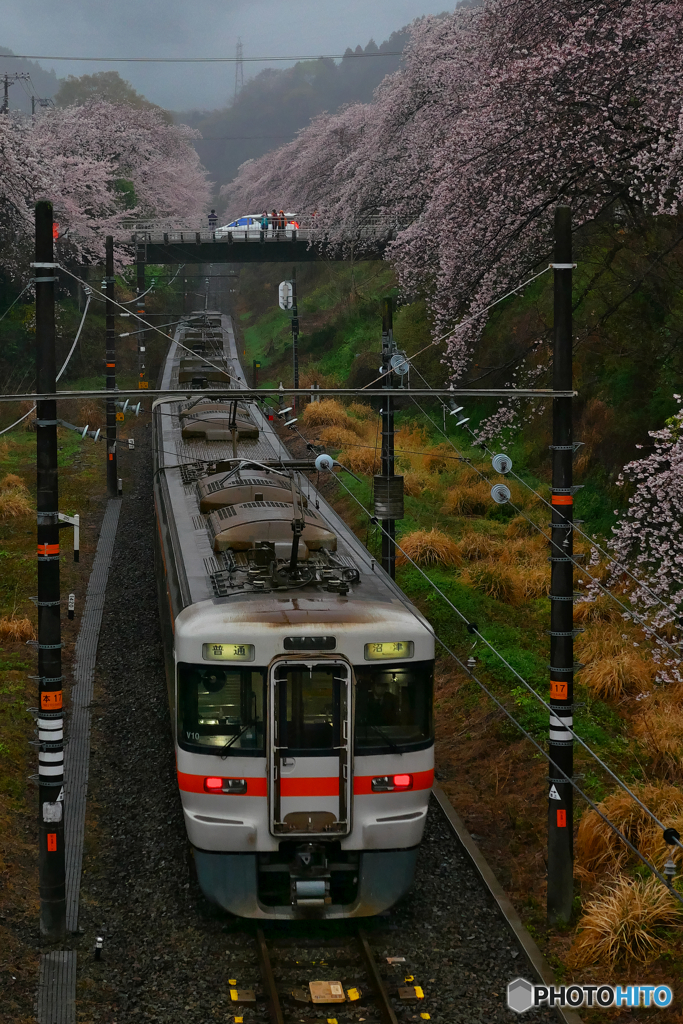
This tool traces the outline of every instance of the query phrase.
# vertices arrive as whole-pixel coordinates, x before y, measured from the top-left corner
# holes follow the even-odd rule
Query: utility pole
[[[403,518],[403,476],[395,476],[394,443],[394,411],[391,393],[393,386],[391,367],[391,360],[395,350],[393,335],[393,303],[390,297],[382,300],[382,356],[383,390],[381,411],[382,423],[381,472],[374,477],[374,512],[382,527],[381,552],[382,566],[393,580],[395,577],[395,520]]]
[[[64,821],[63,684],[61,661],[60,574],[58,502],[57,414],[55,399],[37,402],[37,447],[38,666],[39,704],[37,715],[39,756],[39,860],[40,936],[47,942],[59,942],[66,933]],[[55,268],[53,252],[53,207],[49,201],[40,201],[35,206],[36,372],[38,393],[56,392],[55,315]]]
[[[137,294],[136,311],[138,316],[145,317],[145,272],[146,262],[145,244],[137,244],[136,263],[137,281],[136,288]],[[138,360],[139,388],[146,387],[146,331],[137,334]]]
[[[9,110],[9,87],[17,81],[22,80],[30,80],[30,75],[27,73],[8,73],[6,71],[2,77],[4,90],[2,107],[0,109],[0,113],[8,114]]]
[[[550,767],[548,813],[548,871],[547,916],[550,924],[566,924],[571,918],[573,896],[573,789],[570,781],[573,776],[573,738],[567,727],[573,728],[573,628],[573,500],[572,467],[573,455],[571,398],[553,398],[551,565],[550,698],[549,754],[551,762]],[[554,222],[554,311],[553,390],[572,390],[572,250],[571,211],[568,206],[556,207]]]
[[[291,322],[293,354],[293,385],[295,389],[299,388],[298,340],[299,334],[299,323],[297,301],[296,278],[296,267],[293,267],[291,280],[292,292],[292,318]],[[293,401],[295,414],[299,405],[299,400],[296,396]]]
[[[107,398],[106,408],[107,493],[110,498],[118,496],[118,483],[116,441],[117,436],[115,394],[116,386],[116,370],[114,292],[115,285],[114,268],[113,236],[106,236],[105,292],[106,298],[105,308],[106,326],[106,390],[112,392],[112,398]]]

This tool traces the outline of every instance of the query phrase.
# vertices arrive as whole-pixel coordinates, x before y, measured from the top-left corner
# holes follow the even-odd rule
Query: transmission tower
[[[234,98],[236,99],[243,88],[244,82],[243,51],[243,45],[240,37],[237,42],[236,49],[235,78]]]

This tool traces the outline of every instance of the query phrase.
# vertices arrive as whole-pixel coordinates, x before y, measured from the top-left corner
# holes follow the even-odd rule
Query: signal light
[[[413,788],[413,776],[408,774],[398,774],[400,775],[376,777],[372,779],[371,788],[373,792],[386,792],[405,791]]]
[[[222,792],[223,786],[223,779],[216,777],[207,777],[204,781],[204,787],[207,792]]]

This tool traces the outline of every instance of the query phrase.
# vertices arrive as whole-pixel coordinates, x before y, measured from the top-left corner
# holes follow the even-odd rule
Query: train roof
[[[201,513],[200,502],[212,488],[205,479],[218,467],[226,476],[235,466],[232,440],[216,433],[202,437],[187,437],[181,413],[212,393],[211,381],[190,400],[172,401],[162,397],[154,403],[155,485],[166,509],[183,607],[211,601],[220,615],[229,603],[231,618],[293,625],[307,621],[336,621],[378,623],[387,614],[433,633],[429,624],[315,487],[306,472],[288,465],[295,463],[256,401],[245,406],[252,429],[241,432],[235,451],[241,465],[242,487],[291,486],[306,499],[301,512],[306,528],[315,534],[303,534],[304,566],[309,575],[309,582],[288,583],[285,560],[280,557],[276,589],[264,588],[246,550],[217,550],[217,530],[238,520],[241,525],[252,523],[252,533],[265,516],[264,506],[283,504],[271,501],[242,502],[222,516],[214,510]],[[239,361],[231,318],[217,310],[188,315],[178,326],[163,368],[161,387],[168,390],[179,386],[180,362],[190,355],[184,347],[201,346],[209,362],[222,361],[236,386],[243,387],[244,374]],[[273,519],[281,518],[288,531],[287,553],[291,547],[293,504],[269,512]],[[273,546],[281,557],[283,542]],[[240,419],[246,403],[240,401]],[[183,620],[193,617],[185,610]]]

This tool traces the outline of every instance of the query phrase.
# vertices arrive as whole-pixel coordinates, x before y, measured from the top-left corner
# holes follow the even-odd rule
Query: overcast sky
[[[19,54],[69,56],[234,56],[239,36],[243,41],[244,57],[336,54],[374,38],[378,44],[418,16],[454,9],[454,0],[295,0],[95,0],[2,0],[0,43]],[[41,61],[44,67],[53,69],[61,77],[115,69],[150,100],[173,110],[222,107],[234,92],[234,64],[188,66]],[[245,79],[268,65],[244,63]]]

